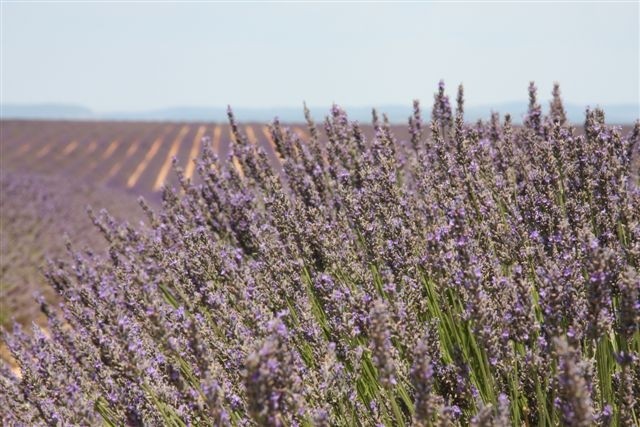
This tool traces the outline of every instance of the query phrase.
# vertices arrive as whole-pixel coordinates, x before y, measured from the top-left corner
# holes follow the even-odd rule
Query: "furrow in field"
[[[271,150],[275,157],[279,158],[279,154],[276,145],[274,141],[267,125],[262,126],[262,132],[265,138],[268,143]]]
[[[85,156],[90,156],[94,153],[97,148],[98,144],[96,140],[94,139],[89,143],[86,151],[85,152]]]
[[[110,157],[121,142],[122,141],[118,139],[114,139],[109,145],[101,157],[102,160],[106,160]]]
[[[196,161],[201,149],[202,139],[204,137],[206,130],[206,126],[203,125],[199,127],[195,137],[193,141],[191,149],[189,153],[187,161],[187,165],[184,173],[186,179],[191,179],[195,171]],[[216,127],[217,130],[219,127]]]
[[[111,179],[116,175],[111,173],[115,164],[120,163],[118,169],[122,170],[127,163],[136,152],[127,154],[132,145],[139,145],[144,139],[148,133],[148,129],[139,124],[128,124],[121,124],[117,127],[103,130],[104,146],[94,158],[86,172],[87,179],[93,178],[103,183]],[[134,151],[138,151],[137,147]]]
[[[157,123],[148,123],[144,124],[134,123],[128,135],[123,135],[125,138],[122,147],[118,148],[112,157],[110,163],[122,161],[122,165],[118,173],[109,179],[109,186],[127,189],[126,184],[129,177],[143,159],[153,143],[158,136],[161,125]],[[127,156],[125,152],[133,142],[138,146],[136,151]]]
[[[251,144],[256,145],[258,144],[258,140],[255,133],[253,129],[250,125],[246,125],[245,127],[245,131],[247,136],[248,142]]]
[[[79,144],[78,140],[74,139],[70,141],[56,144],[55,149],[46,163],[44,161],[39,169],[41,173],[50,174],[60,172],[63,168],[64,164],[68,160],[67,157],[75,151]]]
[[[39,162],[36,166],[39,173],[48,174],[55,174],[61,171],[63,165],[66,161],[68,156],[76,150],[78,146],[78,141],[74,139],[70,140],[66,139],[65,141],[61,141],[53,144],[53,148],[49,152],[46,161]]]
[[[181,143],[184,138],[189,131],[189,126],[185,124],[181,129],[179,133],[174,140],[168,153],[162,165],[151,190],[156,191],[160,190],[166,179],[172,164],[172,160],[177,154]]]
[[[70,125],[63,123],[55,123],[47,134],[39,134],[39,132],[35,132],[29,137],[33,138],[34,143],[32,147],[33,152],[33,156],[26,156],[21,164],[15,165],[18,166],[25,167],[28,169],[33,169],[42,164],[42,159],[58,144],[63,140],[66,139],[70,129],[69,130]]]
[[[89,165],[92,160],[93,153],[97,150],[98,146],[98,142],[96,139],[92,139],[82,144],[82,148],[76,158],[72,161],[63,169],[65,172],[69,172],[77,176],[81,174],[85,167]]]
[[[153,188],[159,172],[162,168],[165,158],[168,156],[171,149],[172,143],[177,137],[185,123],[182,124],[176,124],[168,129],[170,130],[163,133],[163,126],[157,126],[154,135],[162,135],[162,143],[158,151],[151,161],[149,162],[144,171],[138,180],[135,187],[136,191],[148,193],[154,192]],[[170,166],[165,183],[170,185],[175,175],[171,173],[171,168]]]
[[[70,167],[77,162],[79,157],[82,157],[82,150],[96,125],[89,123],[77,123],[66,132],[65,137],[54,149],[56,154],[51,154],[50,158],[40,169],[41,172],[47,174],[62,174],[65,170],[69,170],[73,172]]]
[[[20,144],[18,149],[12,152],[7,153],[3,153],[3,157],[5,161],[11,160],[15,158],[20,158],[27,154],[31,148],[31,147],[33,143],[34,142],[30,141],[28,142],[24,142]]]
[[[40,159],[47,155],[52,149],[54,145],[54,141],[49,141],[46,145],[41,148],[35,153],[35,157],[36,159]]]
[[[124,164],[129,158],[135,154],[138,149],[139,145],[139,141],[133,141],[127,149],[126,153],[124,158],[118,162],[113,164],[106,176],[100,182],[104,182],[108,181],[116,175],[120,170]]]
[[[71,133],[73,126],[69,123],[61,123],[53,122],[51,126],[46,134],[40,134],[36,133],[33,137],[30,151],[33,155],[26,155],[19,159],[15,159],[14,166],[17,170],[38,171],[49,162],[42,161],[51,151],[68,138],[68,134]]]
[[[28,134],[34,134],[34,129],[25,126],[21,127],[13,123],[7,123],[3,121],[0,124],[0,158],[5,164],[9,160],[15,157],[20,157],[26,154],[32,144]]]
[[[214,130],[214,132],[212,142],[212,149],[214,153],[218,156],[221,156],[221,141],[222,129],[222,125],[217,125]]]
[[[154,142],[142,161],[139,163],[134,171],[129,177],[126,183],[126,188],[133,188],[136,184],[148,165],[153,159],[159,150],[162,144],[164,137],[167,132],[163,132]]]
[[[69,155],[76,150],[78,146],[78,142],[77,140],[73,140],[66,146],[62,152],[62,155],[65,156]]]
[[[103,153],[98,152],[91,160],[85,163],[84,167],[81,167],[79,171],[78,176],[85,176],[90,174],[100,163],[105,161],[109,159],[109,158],[117,148],[122,141],[119,139],[115,139],[108,143],[108,145],[104,143],[105,147]]]

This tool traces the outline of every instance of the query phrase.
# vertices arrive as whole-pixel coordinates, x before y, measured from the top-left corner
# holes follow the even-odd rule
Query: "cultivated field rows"
[[[176,185],[177,178],[172,170],[172,158],[176,157],[186,177],[197,180],[194,159],[198,157],[202,147],[202,137],[208,137],[215,152],[223,158],[228,154],[231,133],[229,124],[201,123],[83,122],[63,121],[35,121],[9,120],[1,122],[0,167],[4,170],[48,175],[52,174],[65,176],[71,179],[128,190],[136,194],[150,195],[159,191],[165,183]],[[241,129],[251,143],[262,146],[277,167],[277,160],[267,125],[251,123],[241,125]],[[304,140],[308,138],[308,131],[305,124],[290,125],[291,130]],[[399,126],[396,134],[399,139],[406,139],[406,130]],[[369,137],[373,136],[371,126],[363,126],[363,132]]]

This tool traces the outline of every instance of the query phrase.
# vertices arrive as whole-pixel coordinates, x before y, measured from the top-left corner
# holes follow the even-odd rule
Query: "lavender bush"
[[[583,134],[567,123],[557,87],[547,116],[543,114],[531,84],[529,111],[523,128],[512,127],[510,116],[472,125],[464,123],[462,87],[453,112],[442,83],[435,97],[430,125],[423,124],[418,101],[409,120],[410,141],[396,141],[387,121],[373,113],[374,139],[366,140],[359,127],[336,105],[324,122],[324,138],[306,111],[310,139],[305,141],[275,120],[269,128],[279,156],[277,165],[241,133],[229,111],[234,137],[229,159],[220,161],[208,147],[197,164],[202,183],[195,186],[180,174],[182,189],[165,189],[163,207],[158,213],[141,200],[149,225],[137,227],[117,223],[105,212],[90,214],[110,245],[106,260],[90,252],[72,251],[74,261],[51,263],[47,278],[64,302],[56,308],[41,300],[41,309],[49,319],[46,331],[36,327],[31,335],[16,327],[4,337],[21,368],[18,376],[5,367],[0,369],[2,419],[6,425],[394,425],[569,425],[637,425],[640,414],[640,274],[640,183],[637,177],[639,122],[628,137],[606,124],[602,110],[587,110]]]

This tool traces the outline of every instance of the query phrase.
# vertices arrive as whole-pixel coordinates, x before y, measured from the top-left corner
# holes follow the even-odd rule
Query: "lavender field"
[[[202,138],[208,138],[213,151],[222,158],[226,158],[233,138],[230,126],[225,123],[185,122],[68,121],[14,120],[0,121],[2,137],[0,144],[0,166],[5,171],[61,176],[73,181],[79,181],[126,191],[135,196],[142,194],[154,198],[164,185],[178,185],[177,176],[172,173],[172,159],[176,157],[187,178],[200,182],[193,161],[202,150]],[[251,144],[261,146],[273,165],[277,167],[277,153],[267,125],[260,123],[243,123],[240,128]],[[292,132],[304,140],[309,138],[305,124],[288,124]],[[394,134],[401,139],[408,139],[406,126],[393,125]],[[364,124],[362,131],[370,139],[373,135],[373,127]]]
[[[117,135],[87,131],[72,145],[63,124],[48,124],[52,137],[36,141],[19,122],[4,122],[2,128],[27,144],[3,145],[3,171],[14,167],[28,173],[2,173],[2,208],[9,228],[34,230],[30,248],[53,240],[56,257],[43,269],[49,291],[40,286],[39,321],[24,299],[12,309],[18,321],[1,336],[11,356],[0,360],[0,416],[4,425],[251,426],[397,426],[636,426],[640,415],[640,124],[623,128],[606,124],[606,111],[586,109],[584,125],[568,124],[557,85],[547,113],[543,114],[533,83],[529,86],[529,109],[522,126],[514,126],[510,116],[494,114],[489,122],[466,123],[462,85],[452,103],[440,83],[427,118],[416,100],[407,128],[399,131],[373,110],[371,126],[350,121],[346,111],[335,105],[318,125],[308,113],[305,125],[239,125],[229,110],[229,125],[148,124],[146,133],[133,132],[140,125],[122,125]],[[43,227],[17,207],[11,193],[31,194],[32,211],[63,212],[68,226],[92,221],[93,235],[84,228]],[[77,203],[46,202],[60,196],[63,181],[77,173],[84,177],[89,214]],[[71,200],[82,192],[73,186],[61,200]],[[45,151],[46,162],[25,154]],[[3,279],[14,262],[3,265]],[[17,239],[30,232],[13,231]],[[114,141],[130,141],[112,149]],[[143,195],[135,208],[135,194]]]

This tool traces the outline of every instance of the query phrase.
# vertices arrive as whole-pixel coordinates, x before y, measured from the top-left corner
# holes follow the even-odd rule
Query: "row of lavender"
[[[141,200],[149,224],[136,227],[114,222],[105,211],[91,216],[108,240],[110,257],[103,259],[90,252],[73,252],[73,261],[52,263],[47,277],[64,301],[60,309],[41,302],[49,321],[48,333],[36,328],[32,337],[17,327],[4,337],[20,365],[20,377],[2,367],[0,405],[4,422],[10,425],[217,425],[572,425],[637,425],[640,415],[640,273],[640,192],[636,166],[640,124],[626,137],[605,124],[601,110],[587,111],[583,136],[566,123],[557,86],[548,116],[542,115],[532,83],[525,127],[514,130],[508,117],[474,125],[464,124],[462,87],[453,112],[441,83],[435,99],[429,130],[422,123],[418,102],[409,123],[411,141],[396,141],[386,121],[373,115],[375,138],[368,142],[340,108],[334,107],[324,123],[327,144],[320,143],[321,134],[307,113],[310,140],[303,141],[275,121],[269,129],[280,156],[281,168],[273,168],[265,154],[240,133],[230,112],[235,138],[229,159],[221,161],[206,147],[197,166],[203,184],[193,185],[180,174],[182,189],[165,190],[162,210],[156,213]]]

